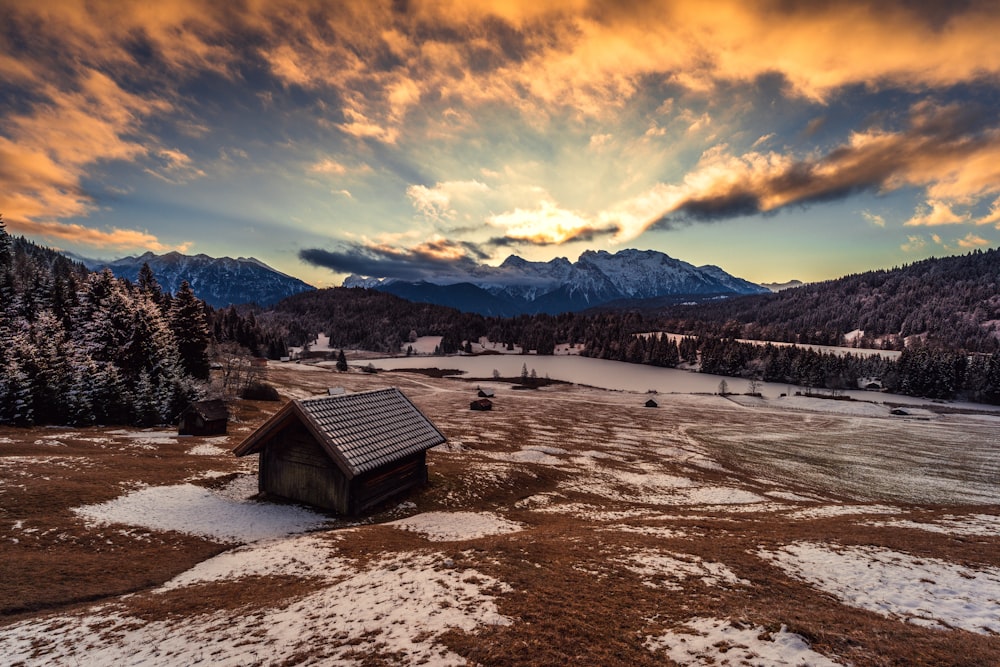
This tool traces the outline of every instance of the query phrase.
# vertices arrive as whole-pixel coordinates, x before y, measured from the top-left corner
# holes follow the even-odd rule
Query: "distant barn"
[[[478,388],[478,397],[483,398],[494,398],[494,392],[493,390]]]
[[[290,401],[233,451],[238,457],[259,453],[259,491],[348,515],[361,514],[385,500],[427,481],[426,450],[447,441],[438,429],[396,388],[385,389]]]
[[[488,398],[482,398],[471,401],[470,406],[470,410],[481,411],[488,411],[492,409],[492,403]]]
[[[650,408],[654,408],[658,407],[658,403],[653,399],[649,399],[644,403],[645,407]]]
[[[199,436],[220,435],[226,434],[229,415],[225,402],[221,400],[208,400],[192,403],[179,414],[178,434]]]

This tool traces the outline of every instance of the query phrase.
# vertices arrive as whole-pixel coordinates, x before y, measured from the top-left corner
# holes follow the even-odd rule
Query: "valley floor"
[[[482,665],[1000,665],[1000,417],[915,410],[903,418],[862,406],[829,410],[829,401],[674,394],[657,396],[658,408],[644,408],[645,394],[558,384],[530,392],[486,382],[496,393],[492,412],[469,411],[477,383],[405,372],[339,374],[319,367],[275,363],[268,378],[287,397],[323,394],[330,385],[359,390],[392,385],[401,388],[450,439],[429,454],[430,484],[361,522],[351,523],[300,507],[256,500],[255,460],[233,458],[230,450],[279,407],[274,403],[239,402],[229,437],[181,438],[166,430],[82,429],[0,429],[0,664],[163,665],[383,664]]]

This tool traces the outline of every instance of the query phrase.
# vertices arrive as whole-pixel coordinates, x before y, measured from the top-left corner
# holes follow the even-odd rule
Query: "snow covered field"
[[[710,395],[663,394],[656,409],[644,408],[647,375],[629,392],[557,384],[535,391],[513,391],[503,383],[485,383],[496,392],[493,412],[467,410],[477,384],[410,373],[340,374],[292,364],[272,365],[269,378],[285,392],[310,396],[337,384],[352,390],[398,385],[450,439],[429,454],[430,484],[371,517],[350,522],[297,506],[257,500],[254,469],[227,452],[277,407],[258,403],[240,411],[229,438],[179,438],[165,431],[0,429],[0,554],[7,574],[0,584],[0,663],[13,665],[380,664],[984,665],[1000,663],[1000,432],[993,416],[918,412],[903,420],[879,406],[770,395],[736,401]],[[518,375],[524,357],[482,357],[490,368],[510,358]],[[65,580],[100,580],[83,595]],[[136,561],[157,568],[155,575],[130,570]]]

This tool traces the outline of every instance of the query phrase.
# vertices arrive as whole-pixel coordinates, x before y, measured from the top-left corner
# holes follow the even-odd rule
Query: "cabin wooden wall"
[[[392,496],[427,482],[426,452],[421,451],[411,456],[357,477],[351,483],[351,491],[350,514],[360,514]]]
[[[313,505],[340,513],[350,513],[348,500],[349,484],[345,476],[311,435],[300,425],[296,424],[286,429],[265,446],[260,458],[259,489],[263,492]]]
[[[189,413],[181,416],[178,429],[178,435],[194,435],[198,436],[219,435],[224,435],[227,431],[227,420],[222,420],[206,421],[199,415],[193,413]]]

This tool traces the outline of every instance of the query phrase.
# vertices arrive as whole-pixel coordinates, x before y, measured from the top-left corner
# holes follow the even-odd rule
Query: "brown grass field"
[[[334,384],[357,390],[393,385],[402,389],[449,438],[449,444],[429,453],[430,484],[357,523],[331,517],[321,530],[247,546],[140,523],[94,524],[73,511],[141,489],[191,483],[215,492],[255,473],[256,459],[237,459],[228,452],[279,407],[274,403],[236,401],[228,437],[176,438],[160,430],[0,428],[0,664],[322,664],[651,665],[689,664],[1000,665],[1000,595],[1000,524],[1000,417],[944,413],[920,419],[854,416],[710,396],[658,396],[659,409],[643,408],[646,396],[561,385],[520,392],[498,382],[493,412],[469,412],[476,383],[415,373],[347,374],[272,364],[269,378],[287,398],[318,395]],[[780,566],[774,554],[789,554],[796,545],[812,545],[829,558],[822,571],[861,554],[886,571],[915,573],[910,592],[946,586],[944,575],[997,586],[984,593],[956,591],[986,619],[966,627],[944,615],[949,593],[933,593],[915,612],[879,611]],[[449,542],[386,523],[428,513],[474,513],[519,525],[516,531],[458,535]],[[767,654],[792,632],[810,652]],[[856,585],[858,597],[879,598],[872,578]]]

